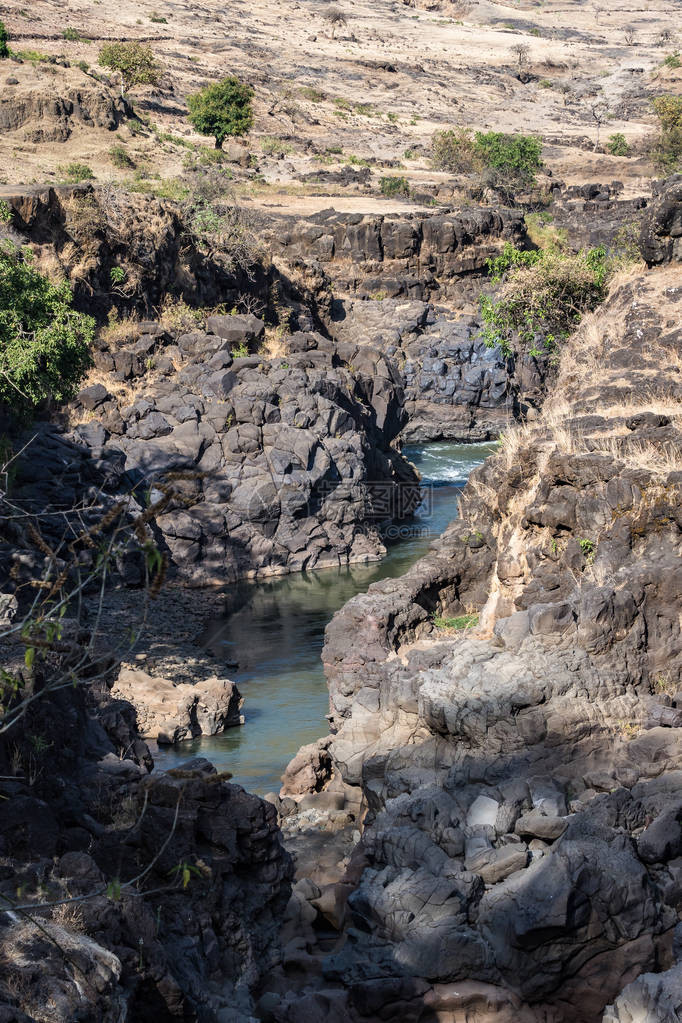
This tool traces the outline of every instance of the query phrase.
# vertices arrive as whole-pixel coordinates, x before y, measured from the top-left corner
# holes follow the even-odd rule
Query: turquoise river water
[[[397,531],[401,534],[381,562],[302,573],[239,585],[225,600],[221,615],[207,622],[200,642],[226,664],[225,675],[236,682],[244,698],[245,725],[215,737],[205,737],[153,751],[155,763],[160,770],[175,767],[197,755],[208,757],[219,770],[230,771],[235,782],[258,794],[279,790],[281,772],[300,746],[327,734],[328,695],[321,659],[325,627],[333,615],[346,601],[380,579],[400,576],[427,551],[430,543],[457,515],[457,498],[471,471],[496,449],[494,444],[469,445],[438,442],[404,447],[404,453],[421,471],[426,498],[411,523]],[[227,667],[237,661],[238,669]]]

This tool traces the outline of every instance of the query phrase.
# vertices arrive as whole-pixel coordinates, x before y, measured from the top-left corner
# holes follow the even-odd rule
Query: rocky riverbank
[[[324,960],[323,976],[335,988],[338,1019],[388,1019],[397,998],[409,1019],[463,1020],[473,1010],[479,1019],[581,1021],[605,1019],[630,1019],[627,1006],[651,1003],[651,979],[619,992],[643,973],[668,969],[677,955],[681,836],[678,786],[682,761],[682,720],[679,704],[682,640],[679,627],[680,488],[680,266],[673,261],[649,272],[633,272],[614,286],[607,304],[586,320],[563,354],[558,378],[540,418],[506,437],[501,452],[473,474],[463,496],[460,518],[406,576],[374,585],[346,605],[328,627],[324,656],[331,697],[332,735],[291,762],[283,792],[323,790],[340,810],[346,800],[354,818],[363,819],[362,836],[342,870],[314,898],[311,905],[335,904],[345,944]],[[642,231],[644,252],[653,242],[674,261],[679,204],[673,182]],[[283,1000],[275,1019],[294,1021],[299,1003]],[[678,990],[675,971],[659,980],[668,997]],[[320,996],[310,989],[309,1004],[321,1006]]]

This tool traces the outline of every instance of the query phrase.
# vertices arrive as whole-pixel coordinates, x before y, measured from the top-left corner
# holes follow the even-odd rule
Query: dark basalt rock
[[[160,365],[165,351],[174,349],[174,361],[168,372],[156,372],[153,384],[145,375],[144,396],[126,406],[100,385],[84,389],[77,398],[76,409],[95,416],[62,439],[55,429],[43,428],[30,446],[30,457],[19,467],[16,498],[45,512],[46,539],[53,542],[61,523],[50,516],[50,509],[77,501],[105,465],[109,492],[127,489],[141,496],[170,472],[184,474],[172,504],[158,520],[158,540],[182,578],[193,584],[222,583],[249,575],[264,575],[378,559],[385,551],[381,536],[383,526],[410,513],[419,490],[416,472],[392,445],[406,421],[402,378],[394,363],[375,347],[345,342],[335,344],[318,335],[300,332],[292,337],[290,354],[275,359],[260,355],[232,359],[229,336],[256,339],[263,326],[255,317],[212,317],[210,323],[220,334],[195,332],[174,337],[154,330],[146,333],[145,357]],[[115,356],[137,358],[132,350],[120,349]],[[99,460],[95,476],[88,455]]]
[[[642,226],[640,237],[640,249],[648,267],[682,261],[682,175],[675,175],[660,186],[659,194]]]
[[[654,991],[647,972],[670,967],[674,930],[682,903],[680,800],[682,733],[675,698],[682,669],[680,618],[680,473],[660,456],[679,447],[679,424],[673,415],[651,409],[651,379],[664,393],[676,393],[675,368],[654,346],[678,349],[682,336],[670,318],[677,290],[664,270],[621,286],[599,313],[608,342],[599,352],[600,378],[583,373],[568,350],[561,399],[568,403],[567,421],[586,430],[566,445],[550,420],[531,423],[512,457],[498,456],[473,473],[462,497],[460,517],[405,576],[380,582],[350,601],[328,625],[323,657],[330,689],[331,735],[298,756],[284,779],[286,794],[326,770],[329,788],[365,808],[362,835],[342,882],[347,907],[346,944],[325,963],[325,977],[341,990],[372,977],[376,984],[375,1018],[389,1010],[391,983],[407,975],[430,986],[422,1005],[453,1005],[458,985],[480,985],[499,1006],[517,998],[510,1020],[597,1023],[610,1001],[605,1020],[627,1020],[630,1005],[654,1011]],[[479,611],[479,626],[460,632],[434,627],[434,616],[464,616]],[[660,984],[663,1005],[679,987],[672,970]],[[641,403],[641,413],[622,414],[624,373],[628,405]],[[604,447],[615,423],[621,447]],[[348,1019],[364,1019],[349,1002]]]

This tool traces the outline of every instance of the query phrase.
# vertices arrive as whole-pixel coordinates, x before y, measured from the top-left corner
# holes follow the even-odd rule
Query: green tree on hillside
[[[670,95],[662,95],[653,100],[654,109],[659,121],[661,132],[654,151],[654,157],[657,164],[664,172],[669,173],[682,169],[682,96]]]
[[[9,56],[8,35],[4,22],[0,21],[0,58],[6,58]]]
[[[98,63],[102,66],[119,73],[121,84],[121,96],[125,97],[126,92],[139,85],[157,85],[160,79],[162,70],[150,47],[137,42],[119,42],[105,45],[99,52]]]
[[[90,348],[94,334],[94,319],[73,309],[71,289],[67,281],[55,285],[35,268],[30,254],[9,243],[0,244],[0,404],[19,414],[27,414],[48,397],[63,403],[73,397],[90,362]]]
[[[196,93],[187,97],[189,112],[189,120],[196,129],[203,134],[215,137],[215,148],[220,149],[227,137],[242,136],[248,132],[253,122],[253,116],[251,105],[253,90],[248,84],[240,82],[235,76],[228,76],[220,81],[207,86]]]

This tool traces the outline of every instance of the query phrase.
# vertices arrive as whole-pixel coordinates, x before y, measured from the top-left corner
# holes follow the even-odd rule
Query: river
[[[327,733],[328,694],[321,659],[325,627],[335,612],[352,597],[380,579],[401,575],[417,560],[457,514],[457,499],[471,471],[496,449],[494,444],[470,445],[437,442],[404,447],[404,454],[418,467],[423,477],[425,498],[412,523],[399,529],[400,535],[381,562],[290,575],[238,585],[226,599],[219,615],[207,622],[200,642],[223,661],[239,663],[237,671],[226,667],[225,674],[236,682],[244,698],[245,725],[214,737],[205,737],[153,750],[155,763],[161,770],[176,766],[197,755],[207,756],[219,770],[230,771],[235,782],[258,794],[279,790],[282,771],[299,747]]]

